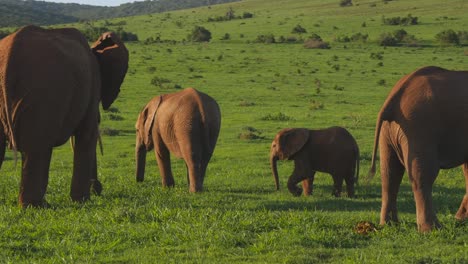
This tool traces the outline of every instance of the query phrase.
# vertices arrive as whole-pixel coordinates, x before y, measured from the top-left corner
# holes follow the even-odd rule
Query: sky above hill
[[[90,5],[103,6],[117,6],[121,4],[126,3],[135,2],[135,0],[46,0],[46,2],[68,3],[74,3]]]

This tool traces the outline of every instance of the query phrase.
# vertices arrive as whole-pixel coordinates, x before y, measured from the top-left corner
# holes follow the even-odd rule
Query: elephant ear
[[[117,97],[120,91],[120,87],[124,79],[128,69],[129,53],[125,46],[118,36],[112,32],[106,32],[100,36],[98,40],[91,46],[91,48],[98,61],[100,67],[101,85],[101,102],[104,110],[108,109]]]
[[[162,96],[159,96],[152,99],[146,106],[140,114],[137,123],[136,127],[138,131],[140,137],[145,145],[148,149],[152,147],[153,143],[152,138],[152,130],[156,113],[162,101]]]
[[[309,137],[309,130],[307,129],[302,128],[298,128],[296,129],[292,129],[286,130],[280,139],[280,144],[283,156],[286,159],[288,159],[299,151],[304,146],[307,141]]]

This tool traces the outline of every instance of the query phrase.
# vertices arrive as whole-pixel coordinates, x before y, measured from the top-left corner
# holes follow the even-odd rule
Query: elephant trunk
[[[137,138],[136,150],[135,148],[136,168],[136,181],[141,183],[144,179],[145,168],[146,160],[146,156],[147,150],[145,144],[141,143],[139,143]]]
[[[273,175],[275,181],[276,189],[277,190],[279,190],[279,180],[277,166],[278,157],[273,153],[270,156],[270,162]]]

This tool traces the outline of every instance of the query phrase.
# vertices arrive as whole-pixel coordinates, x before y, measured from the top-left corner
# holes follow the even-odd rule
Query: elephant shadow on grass
[[[259,210],[266,209],[276,211],[299,210],[318,210],[335,212],[333,211],[371,211],[380,212],[381,204],[381,186],[374,184],[366,186],[364,185],[358,187],[357,198],[349,198],[345,197],[337,198],[330,195],[326,195],[330,187],[327,185],[318,185],[314,186],[316,192],[309,197],[303,197],[291,199],[284,199],[273,201],[270,199],[266,200],[259,206]],[[457,211],[460,201],[465,193],[465,189],[461,187],[454,188],[454,187],[439,186],[435,185],[432,193],[435,205],[435,209],[440,212],[444,212],[448,211],[454,213]],[[402,183],[398,197],[398,208],[401,213],[409,213],[414,214],[416,210],[412,189],[409,183]]]

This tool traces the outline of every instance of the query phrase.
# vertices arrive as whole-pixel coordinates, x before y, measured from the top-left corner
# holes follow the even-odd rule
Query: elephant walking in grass
[[[316,171],[328,173],[332,175],[334,183],[333,191],[333,195],[337,197],[341,195],[343,181],[346,182],[348,197],[354,197],[354,184],[358,182],[359,168],[359,149],[355,140],[352,136],[346,129],[339,127],[330,127],[330,128],[319,130],[313,130],[302,128],[287,128],[279,131],[271,145],[270,156],[270,162],[277,190],[279,189],[279,183],[277,167],[277,160],[294,160],[295,164],[294,170],[288,181],[287,185],[290,192],[295,196],[299,196],[303,192],[306,197],[312,193],[313,182]],[[303,189],[298,188],[297,185],[301,180]]]
[[[73,201],[84,201],[89,199],[91,183],[96,192],[101,192],[101,186],[97,178],[96,147],[98,135],[99,102],[105,110],[109,107],[117,97],[128,68],[128,50],[115,34],[109,32],[102,35],[90,48],[86,39],[78,30],[70,28],[58,29],[44,29],[34,26],[27,26],[8,36],[0,41],[0,116],[1,123],[0,134],[0,167],[3,160],[7,140],[12,149],[21,153],[22,163],[22,177],[20,186],[19,203],[22,207],[33,206],[46,206],[45,195],[48,183],[50,161],[53,147],[64,144],[73,134],[75,138],[74,161],[71,189],[71,197]]]
[[[190,192],[198,192],[202,190],[206,169],[215,147],[219,133],[221,121],[221,115],[219,107],[215,100],[209,96],[192,88],[188,88],[178,92],[154,97],[144,108],[139,115],[136,124],[136,181],[144,181],[146,155],[147,151],[154,149],[162,181],[163,187],[173,187],[175,183],[171,169],[170,152],[179,158],[183,158],[187,167],[187,176]]]
[[[400,79],[390,92],[378,115],[375,133],[375,139],[371,166],[369,177],[375,175],[375,164],[377,148],[380,148],[380,166],[382,185],[382,203],[380,225],[392,221],[398,221],[397,210],[397,196],[404,172],[407,171],[411,184],[416,205],[416,212],[418,229],[422,232],[441,227],[434,211],[432,197],[432,187],[440,169],[448,169],[463,165],[463,171],[465,179],[466,192],[456,216],[459,220],[468,219],[468,71],[452,71],[436,67],[424,67]]]

